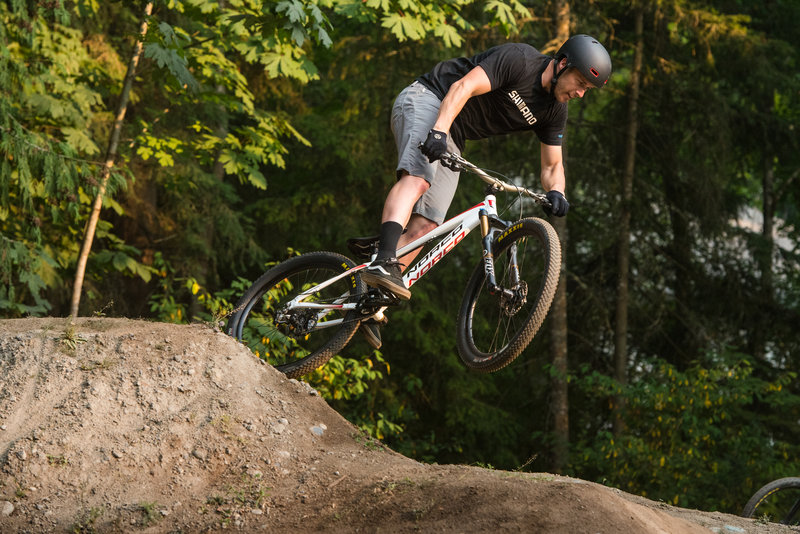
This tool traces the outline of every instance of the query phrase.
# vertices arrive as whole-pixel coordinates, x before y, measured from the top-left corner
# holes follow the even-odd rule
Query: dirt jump
[[[99,532],[185,533],[229,531],[254,532],[413,532],[654,533],[786,533],[798,530],[730,515],[675,508],[594,483],[545,473],[510,472],[468,466],[423,464],[395,453],[342,418],[307,384],[286,377],[252,355],[242,344],[206,325],[173,325],[135,320],[98,318],[76,320],[31,318],[0,321],[0,532]]]

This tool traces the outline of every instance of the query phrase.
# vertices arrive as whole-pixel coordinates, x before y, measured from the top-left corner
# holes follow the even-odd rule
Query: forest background
[[[505,41],[527,42],[551,55],[569,34],[586,33],[601,39],[612,55],[615,70],[607,87],[571,104],[565,153],[571,214],[557,224],[564,252],[562,284],[544,330],[514,365],[493,375],[477,375],[460,365],[455,347],[455,319],[462,290],[476,260],[473,246],[458,247],[390,318],[381,352],[358,340],[309,380],[339,412],[396,450],[421,461],[564,473],[681,506],[738,513],[753,490],[775,477],[800,475],[800,316],[799,210],[800,4],[794,0],[479,1],[463,0],[161,0],[156,2],[0,1],[0,314],[5,317],[58,316],[99,314],[177,322],[218,321],[267,264],[310,250],[345,251],[347,237],[376,233],[384,196],[393,182],[395,152],[388,116],[396,92],[444,58],[473,54]],[[538,140],[524,134],[467,143],[466,158],[527,184],[538,185]],[[95,199],[103,200],[78,304],[71,296]],[[482,193],[478,182],[465,177],[452,206],[455,214]],[[137,49],[142,51],[127,94],[125,81]]]

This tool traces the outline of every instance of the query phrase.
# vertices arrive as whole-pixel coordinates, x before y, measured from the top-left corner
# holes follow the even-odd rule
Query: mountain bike
[[[511,222],[501,219],[498,213],[496,194],[502,192],[513,193],[521,211],[528,199],[545,208],[550,207],[545,195],[507,182],[455,154],[443,155],[443,162],[474,174],[487,183],[483,201],[445,222],[427,234],[399,248],[398,257],[434,243],[432,247],[402,275],[404,283],[411,288],[474,230],[480,226],[481,238],[480,258],[466,285],[457,319],[457,348],[461,359],[467,367],[485,373],[496,371],[510,364],[532,340],[544,321],[556,291],[561,265],[561,251],[557,233],[546,220],[532,216]],[[367,286],[358,274],[376,258],[378,237],[349,239],[348,248],[362,264],[335,252],[312,252],[293,257],[274,266],[257,279],[238,301],[225,330],[290,378],[297,378],[322,366],[346,346],[364,321],[385,324],[387,311],[401,301],[387,290]]]
[[[770,521],[795,526],[800,525],[800,477],[787,477],[771,481],[754,493],[743,509],[742,516],[748,518],[764,518]]]

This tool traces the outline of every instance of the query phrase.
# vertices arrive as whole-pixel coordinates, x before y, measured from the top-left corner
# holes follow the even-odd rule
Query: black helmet
[[[612,66],[609,54],[601,43],[589,35],[580,34],[571,37],[561,46],[555,57],[556,63],[566,56],[567,60],[566,67],[560,72],[562,73],[571,67],[577,68],[585,78],[597,88],[602,88],[610,77]]]

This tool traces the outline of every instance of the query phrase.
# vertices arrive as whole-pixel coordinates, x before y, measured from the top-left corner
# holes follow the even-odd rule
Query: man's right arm
[[[433,127],[433,129],[447,134],[455,119],[471,96],[472,97],[487,93],[492,89],[490,80],[482,67],[476,66],[462,78],[456,82],[452,84],[442,102],[436,122]]]
[[[491,90],[491,82],[482,67],[476,66],[461,79],[452,84],[441,103],[437,119],[421,148],[423,154],[427,156],[430,162],[438,160],[447,150],[447,136],[454,121],[466,103],[471,97],[486,93]]]

